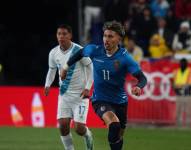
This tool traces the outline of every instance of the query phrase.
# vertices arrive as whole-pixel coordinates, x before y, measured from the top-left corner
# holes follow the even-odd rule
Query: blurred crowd
[[[80,44],[84,45],[90,42],[97,44],[102,44],[102,26],[105,21],[117,20],[121,22],[124,26],[126,33],[122,43],[122,46],[126,47],[136,60],[139,62],[145,58],[150,59],[175,58],[180,59],[184,57],[189,60],[191,57],[191,0],[73,0],[57,0],[53,1],[47,0],[39,0],[38,4],[32,1],[14,2],[13,7],[11,7],[8,0],[6,6],[2,6],[2,8],[10,8],[14,13],[7,12],[7,9],[0,9],[0,84],[29,85],[44,85],[44,77],[48,68],[47,61],[49,50],[57,44],[55,34],[56,26],[61,23],[66,23],[72,26],[74,35],[73,40],[76,42],[82,42]],[[81,25],[83,33],[79,36],[78,27],[79,11],[78,1],[82,3],[81,13],[82,11],[83,24]],[[81,41],[78,37],[82,38]],[[32,7],[27,7],[29,5]]]
[[[168,58],[181,58],[186,56],[191,59],[190,54],[191,56],[191,32],[190,28],[191,18],[191,0],[126,0],[92,0],[88,0],[87,6],[84,10],[84,21],[85,19],[84,30],[85,31],[84,38],[85,42],[100,43],[102,42],[101,37],[101,28],[100,24],[105,21],[114,20],[120,21],[124,25],[126,32],[122,45],[127,48],[137,61],[140,61],[144,58],[151,58],[155,59]],[[87,7],[93,7],[98,10],[91,13],[87,13]],[[88,10],[93,12],[93,9]],[[90,29],[90,24],[92,25]],[[94,27],[97,25],[97,28]]]

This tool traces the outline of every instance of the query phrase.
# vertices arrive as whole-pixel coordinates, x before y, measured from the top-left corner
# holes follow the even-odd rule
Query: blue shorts
[[[96,101],[98,102],[94,102],[92,103],[93,107],[94,110],[97,115],[103,120],[102,117],[104,113],[108,111],[112,111],[118,118],[120,122],[121,128],[124,129],[126,128],[127,120],[127,103],[123,104],[115,104],[104,102]]]

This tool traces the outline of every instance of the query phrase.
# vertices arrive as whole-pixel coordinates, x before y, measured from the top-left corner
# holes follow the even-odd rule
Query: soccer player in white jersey
[[[75,130],[77,134],[84,137],[86,145],[87,150],[93,150],[93,140],[91,132],[86,125],[86,121],[88,112],[89,102],[88,98],[90,89],[92,85],[92,66],[90,58],[83,58],[78,62],[73,65],[67,75],[66,80],[63,81],[59,78],[59,83],[60,87],[58,99],[58,106],[57,117],[59,125],[61,136],[61,140],[64,146],[65,150],[74,150],[74,144],[73,146],[72,136],[70,132],[70,124],[72,118],[74,123]],[[71,41],[72,37],[72,30],[70,26],[66,25],[60,25],[57,29],[57,34],[56,34],[59,45],[52,49],[49,54],[49,69],[47,74],[44,92],[46,96],[49,94],[51,84],[52,84],[55,78],[56,72],[58,68],[59,76],[61,67],[66,63],[69,58],[73,54],[80,50],[83,47]]]

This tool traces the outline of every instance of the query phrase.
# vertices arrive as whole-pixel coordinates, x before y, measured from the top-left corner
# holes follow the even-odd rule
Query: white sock
[[[91,132],[87,126],[86,128],[86,134],[85,132],[84,137],[90,137],[91,136]]]
[[[61,136],[61,140],[64,146],[65,150],[74,150],[73,141],[72,142],[72,137],[71,133],[65,136]]]

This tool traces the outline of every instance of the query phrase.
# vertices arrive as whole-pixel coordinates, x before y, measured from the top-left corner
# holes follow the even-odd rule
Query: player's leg
[[[121,145],[121,150],[123,146],[123,138],[125,130],[127,123],[127,104],[122,104],[124,105],[118,105],[112,106],[115,108],[115,112],[120,121],[120,127],[121,127],[120,131],[120,135],[121,143],[120,141]]]
[[[64,96],[59,96],[58,101],[58,106],[57,117],[59,125],[59,127],[61,135],[61,140],[64,146],[65,150],[74,150],[73,142],[72,140],[72,136],[70,132],[70,123],[72,116],[72,110],[65,100],[68,97],[63,95]]]
[[[89,100],[87,99],[82,99],[84,100],[80,100],[78,104],[74,105],[73,106],[74,120],[75,130],[78,135],[83,136],[85,140],[86,148],[88,150],[93,150],[93,140],[91,131],[90,131],[86,125],[87,116],[88,112],[89,104]]]
[[[121,150],[122,145],[122,141],[120,137],[121,130],[121,126],[118,118],[113,107],[109,104],[103,103],[94,103],[93,106],[96,113],[105,123],[107,126],[109,130],[108,135],[108,141],[110,145],[111,150]]]

